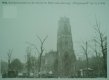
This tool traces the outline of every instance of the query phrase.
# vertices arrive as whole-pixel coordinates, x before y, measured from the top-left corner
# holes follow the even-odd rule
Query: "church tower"
[[[73,46],[72,36],[70,23],[69,18],[65,17],[61,17],[63,18],[60,18],[58,25],[60,26],[58,26],[57,39],[57,45],[58,59],[58,71],[59,75],[63,77],[67,77],[74,76],[75,72],[75,64],[76,58],[74,53]]]

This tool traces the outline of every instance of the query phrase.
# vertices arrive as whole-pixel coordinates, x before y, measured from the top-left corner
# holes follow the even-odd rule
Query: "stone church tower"
[[[75,63],[76,59],[73,48],[73,44],[72,37],[71,28],[69,20],[69,18],[63,17],[61,18],[60,19],[58,24],[59,26],[58,25],[57,40],[57,45],[58,59],[58,72],[61,77],[70,77],[75,75]]]

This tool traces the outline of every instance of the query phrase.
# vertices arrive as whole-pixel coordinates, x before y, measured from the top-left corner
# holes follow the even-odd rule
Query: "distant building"
[[[74,53],[73,46],[72,36],[70,23],[69,18],[63,17],[59,20],[59,25],[57,35],[57,45],[58,59],[58,72],[60,76],[65,77],[69,77],[74,76],[75,72],[75,65],[76,57]]]
[[[47,73],[52,72],[54,75],[57,71],[58,66],[57,68],[58,64],[57,66],[57,52],[55,51],[51,51],[47,53],[43,56],[42,63],[42,69],[44,70],[41,70]]]

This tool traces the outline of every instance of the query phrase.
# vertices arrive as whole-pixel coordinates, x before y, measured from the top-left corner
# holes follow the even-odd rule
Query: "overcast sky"
[[[39,41],[36,36],[36,35],[41,36],[39,37],[43,39],[43,38],[48,35],[48,37],[44,45],[45,49],[46,49],[45,52],[49,52],[51,50],[57,50],[57,34],[58,22],[60,18],[65,16],[69,18],[72,31],[72,35],[75,53],[78,57],[78,55],[83,55],[80,50],[81,45],[82,41],[87,41],[91,40],[94,36],[95,35],[93,26],[95,25],[95,15],[97,19],[101,24],[101,27],[102,31],[106,33],[107,27],[109,27],[109,15],[108,17],[109,11],[109,4],[107,3],[104,5],[60,5],[52,4],[54,5],[48,4],[36,4],[32,5],[28,4],[20,5],[21,4],[13,5],[2,5],[0,8],[0,50],[0,55],[4,61],[6,57],[7,59],[7,54],[8,50],[13,48],[13,58],[19,58],[23,60],[24,60],[26,54],[25,50],[28,45],[26,42],[30,42],[36,44],[39,49],[40,45]]]

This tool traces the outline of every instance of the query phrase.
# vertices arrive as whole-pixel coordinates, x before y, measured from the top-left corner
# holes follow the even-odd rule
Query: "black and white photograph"
[[[49,80],[56,79],[62,79],[82,80],[86,79],[95,80],[108,80],[108,47],[108,43],[107,36],[108,38],[109,16],[109,1],[107,0],[0,0],[0,80],[24,80],[51,79]]]

